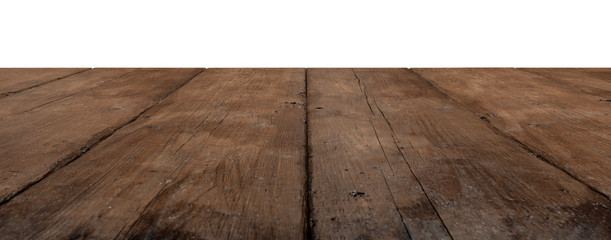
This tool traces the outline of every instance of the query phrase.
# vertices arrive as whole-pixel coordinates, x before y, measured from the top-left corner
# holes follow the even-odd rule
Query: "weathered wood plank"
[[[222,104],[209,119],[218,124],[193,138],[183,149],[191,154],[189,162],[185,164],[184,171],[177,175],[178,182],[165,188],[151,203],[127,234],[129,238],[213,238],[275,239],[302,238],[304,228],[305,162],[305,113],[304,104],[305,78],[304,69],[250,69],[246,70],[214,70],[219,78],[235,79],[234,83],[240,86],[237,91],[224,91],[223,94],[232,97],[223,99]]]
[[[450,237],[410,169],[394,141],[392,131],[376,107],[371,105],[363,87],[351,69],[308,69],[308,124],[310,135],[311,172],[313,232],[315,237],[321,239],[368,239],[372,238],[389,239],[441,239]]]
[[[0,98],[9,95],[34,87],[71,75],[76,74],[87,70],[89,69],[65,68],[0,68]]]
[[[93,69],[81,73],[63,78],[28,90],[19,94],[11,95],[4,98],[0,98],[0,118],[4,118],[16,114],[27,112],[44,106],[79,93],[82,91],[103,85],[104,83],[134,72],[139,70],[135,69]]]
[[[611,69],[595,69],[563,68],[523,68],[522,70],[553,80],[558,81],[562,84],[573,87],[584,93],[590,94],[598,97],[600,101],[605,101],[611,98]]]
[[[0,202],[4,202],[32,184],[38,181],[50,172],[62,166],[90,148],[94,144],[134,118],[140,113],[177,88],[201,71],[201,69],[151,69],[138,71],[133,74],[124,75],[126,71],[118,69],[115,74],[117,78],[106,82],[102,85],[66,97],[29,111],[0,118],[0,177]],[[74,81],[90,81],[76,75]],[[93,76],[86,75],[82,77],[88,78]],[[13,96],[0,100],[5,101]]]
[[[109,238],[243,238],[247,239],[302,238],[304,229],[305,145],[305,111],[303,107],[305,86],[303,69],[208,69],[179,90],[149,110],[136,120],[115,133],[79,159],[57,171],[0,207],[0,235],[12,238],[66,238],[70,237]]]
[[[544,72],[537,75],[514,69],[492,69],[493,73],[478,73],[483,70],[457,69],[467,77],[457,80],[445,70],[427,74],[443,76],[452,91],[468,88],[479,95],[452,100],[409,69],[309,69],[307,82],[310,161],[306,160],[305,135],[305,71],[301,69],[209,69],[150,109],[153,103],[196,74],[198,70],[94,69],[0,99],[0,184],[33,170],[48,173],[53,158],[61,166],[77,157],[71,164],[27,184],[24,191],[0,204],[0,238],[16,239],[97,238],[305,238],[306,218],[310,214],[313,225],[310,233],[315,238],[411,238],[415,239],[466,238],[498,239],[521,238],[604,239],[611,234],[611,204],[607,198],[544,161],[552,158],[546,154],[540,160],[506,136],[522,141],[511,133],[516,131],[504,117],[515,116],[528,123],[543,116],[556,131],[540,132],[546,137],[540,144],[562,140],[560,146],[579,148],[587,144],[600,153],[599,162],[608,162],[608,102],[600,100],[606,95],[606,69],[587,69],[584,82],[570,82],[580,74]],[[567,142],[559,137],[571,136],[597,138],[603,143]],[[81,157],[79,150],[112,133],[117,128],[121,128]],[[12,153],[6,146],[37,151]],[[310,209],[307,205],[306,187],[312,187]],[[584,149],[573,153],[592,154]],[[531,144],[526,149],[540,151]],[[499,123],[507,124],[508,128],[499,128]],[[306,171],[312,178],[308,184]]]
[[[360,149],[373,152],[372,143],[360,144],[349,139],[371,134],[371,130],[349,124],[362,117],[353,114],[364,109],[379,114],[389,128],[391,138],[427,194],[453,238],[460,239],[562,238],[567,239],[604,238],[611,234],[609,224],[611,217],[609,200],[574,179],[562,171],[540,160],[505,137],[498,134],[469,110],[447,98],[413,72],[406,69],[357,69],[356,74],[368,99],[368,106],[362,107],[362,100],[355,99],[353,95],[362,94],[337,83],[353,77],[350,72],[337,73],[333,78],[327,80],[322,96],[308,95],[311,107],[318,107],[314,99],[328,97],[343,102],[344,108],[333,108],[328,112],[320,114],[335,119],[334,127],[350,128],[353,137],[329,138],[334,141],[321,142],[327,139],[316,139],[316,130],[315,115],[311,112],[312,168],[312,187],[314,191],[314,217],[328,217],[316,213],[333,204],[324,205],[318,188],[323,181],[336,193],[345,192],[348,188],[342,185],[349,182],[357,191],[371,185],[372,179],[348,174],[334,173],[350,181],[333,181],[329,175],[316,174],[327,167],[335,171],[340,170],[332,167],[334,163],[347,168],[374,168],[359,163],[360,158],[369,158],[368,154],[339,156]],[[366,194],[351,201],[362,201],[360,208],[355,209],[349,201],[337,203],[346,206],[345,212],[367,212],[371,203],[365,198]],[[357,223],[344,222],[337,231],[349,232],[344,228],[353,228],[353,232],[374,231]],[[389,212],[386,216],[377,218],[371,223],[390,222],[396,215]],[[378,152],[379,158],[368,160],[383,166],[384,156]],[[335,225],[325,222],[323,226],[315,225],[314,230],[328,229]],[[368,189],[375,196],[384,195],[380,190]],[[386,130],[374,122],[378,135]],[[371,238],[383,238],[388,235],[381,233]],[[310,88],[315,89],[313,80],[309,78]],[[399,209],[410,206],[400,206],[400,201],[396,201]],[[374,207],[379,208],[383,204],[377,203]],[[322,110],[329,106],[322,105]]]
[[[540,77],[515,69],[416,69],[418,73],[430,81],[453,98],[467,106],[496,128],[541,156],[546,160],[602,193],[609,199],[611,192],[611,124],[611,109],[608,102],[600,101],[600,97],[584,93],[572,85]],[[603,90],[608,91],[605,85],[600,85]]]

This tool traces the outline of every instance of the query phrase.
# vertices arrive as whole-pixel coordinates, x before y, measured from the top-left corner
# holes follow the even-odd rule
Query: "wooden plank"
[[[581,92],[593,95],[599,98],[598,101],[605,101],[611,99],[611,69],[589,69],[567,68],[525,68],[520,70],[526,71],[543,77],[551,80],[558,81],[562,84],[576,88]]]
[[[351,69],[308,69],[308,121],[310,146],[313,232],[316,239],[368,239],[372,238],[389,239],[448,239],[449,235],[423,191],[407,165],[401,153],[395,144],[391,130],[375,107],[370,104],[366,94]]]
[[[88,70],[89,69],[67,68],[0,68],[0,97],[11,95],[52,81]]]
[[[611,81],[611,68],[579,68],[575,69],[586,73],[591,74],[602,79],[607,81]]]
[[[418,73],[430,81],[453,98],[467,106],[504,134],[518,141],[533,152],[541,156],[545,160],[562,169],[577,179],[585,183],[609,198],[611,191],[611,127],[611,109],[608,102],[600,101],[599,97],[584,93],[572,85],[540,77],[514,69],[416,69]]]
[[[84,90],[91,89],[102,85],[109,81],[123,77],[128,74],[138,71],[138,69],[105,69],[93,69],[39,86],[28,90],[19,94],[11,95],[4,98],[0,98],[0,119],[13,115],[30,111],[79,93]]]
[[[334,127],[344,126],[353,136],[368,135],[370,130],[345,124],[362,117],[352,114],[356,111],[370,110],[383,119],[394,142],[426,193],[452,237],[458,239],[560,238],[567,239],[590,239],[605,238],[611,234],[610,224],[611,220],[610,201],[560,170],[537,158],[507,138],[498,134],[469,110],[449,99],[408,69],[357,69],[355,78],[348,70],[327,80],[324,87],[314,87],[314,78],[308,80],[312,89],[325,89],[322,96],[308,94],[310,106],[318,107],[314,99],[328,97],[343,100],[343,108],[334,108],[324,114],[336,119]],[[325,175],[316,174],[324,165],[357,165],[360,159],[371,157],[367,155],[351,155],[347,158],[339,157],[341,152],[352,152],[356,149],[366,149],[369,153],[368,143],[360,144],[346,137],[332,138],[325,143],[315,137],[315,113],[311,113],[310,127],[312,144],[312,189],[317,192],[314,196],[314,217],[321,216],[315,213],[330,205],[321,205],[317,181],[324,181],[338,189],[338,193],[348,190],[341,185],[348,181],[334,182]],[[351,96],[359,94],[338,83],[350,78],[359,81],[368,101],[368,106],[362,108],[362,100],[358,101]],[[368,193],[351,201],[362,201],[361,209],[354,210],[349,201],[340,203],[351,211],[365,211],[372,203],[365,201]],[[370,178],[353,178],[352,183],[357,190],[371,184]],[[342,226],[358,233],[367,226],[346,223]],[[395,217],[391,213],[372,222],[379,224]],[[377,122],[373,122],[378,134],[386,131]],[[316,160],[316,153],[329,155]],[[374,238],[384,238],[384,234],[370,236]],[[316,149],[334,149],[323,152]],[[407,207],[402,205],[397,201],[398,208]],[[376,201],[375,207],[383,205]],[[383,194],[378,191],[371,195]],[[322,110],[329,106],[322,105]],[[351,179],[348,174],[344,179]]]
[[[89,149],[94,144],[125,124],[201,71],[201,69],[150,69],[140,71],[106,82],[102,85],[61,99],[29,111],[0,118],[0,174],[2,178],[0,184],[0,202],[6,201],[16,194],[41,179],[47,174],[62,166]],[[73,81],[89,82],[77,75]],[[124,70],[117,69],[115,74],[119,76],[125,74]],[[84,78],[93,77],[84,74]]]
[[[128,238],[216,238],[273,239],[302,238],[304,229],[305,161],[305,105],[305,69],[249,69],[245,70],[215,70],[217,78],[237,79],[238,91],[222,91],[227,95],[234,96],[223,100],[223,104],[210,119],[219,123],[194,138],[182,148],[192,154],[192,160],[185,164],[185,170],[176,177],[178,181],[165,189],[150,204],[127,234]]]
[[[51,239],[64,238],[218,238],[271,239],[302,238],[304,228],[305,146],[304,69],[208,69],[176,92],[149,110],[136,120],[115,133],[79,159],[59,170],[0,207],[0,235],[9,238]]]

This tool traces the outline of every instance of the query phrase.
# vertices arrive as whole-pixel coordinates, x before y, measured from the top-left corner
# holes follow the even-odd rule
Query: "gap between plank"
[[[390,187],[389,186],[383,171],[380,169],[383,178],[391,197],[394,206],[400,218],[402,224],[407,234],[408,239],[412,239],[411,234],[404,220],[404,217],[396,203],[394,195]],[[375,118],[375,114],[372,108],[366,91],[366,87],[363,87],[364,83],[361,83],[361,80],[356,73],[355,69],[352,69],[353,74],[357,81],[361,92],[365,95],[365,100],[371,112],[373,117]],[[381,143],[375,126],[371,120],[370,122],[373,129],[381,150],[385,158],[390,170],[395,174],[393,169],[389,161],[385,151]],[[378,109],[383,117],[383,114],[379,108]],[[393,134],[392,127],[391,128],[391,134]],[[374,101],[375,104],[375,98]],[[387,122],[390,125],[391,124]],[[394,135],[393,138],[394,141]],[[377,102],[376,105],[377,107]],[[409,168],[409,163],[408,166]]]
[[[525,150],[533,155],[538,159],[546,163],[563,172],[568,175],[575,180],[583,184],[593,191],[605,198],[611,200],[608,196],[583,181],[576,176],[562,168],[556,164],[549,160],[549,157],[544,156],[531,147],[519,140],[512,136],[506,134],[492,124],[485,116],[481,116],[475,111],[473,109],[452,97],[446,92],[432,82],[425,78],[417,72],[411,69],[406,68],[407,71],[415,74],[434,88],[440,93],[446,97],[450,100],[464,107],[485,122],[487,127],[497,134],[513,142]]]
[[[429,203],[451,239],[455,239],[454,238],[437,210],[431,199],[428,195],[420,180],[418,178],[401,150],[395,137],[395,133],[393,128],[389,121],[386,117],[384,113],[378,105],[374,97],[372,97],[374,104],[382,117],[389,127],[391,131],[391,136],[396,147],[405,163],[424,194]],[[403,221],[403,217],[398,207],[395,202],[395,207],[401,218],[403,224],[409,236],[411,237],[409,230]],[[355,77],[358,81],[360,88],[361,84],[361,80],[357,75],[355,69],[352,69]],[[419,152],[416,150],[410,142],[410,145],[415,151],[418,154],[419,158],[423,159]],[[365,85],[363,92],[366,97],[366,87]],[[366,100],[371,109],[368,98]],[[385,176],[383,176],[386,183],[388,188]],[[393,203],[395,201],[393,196]],[[372,112],[373,115],[373,109]],[[375,126],[374,129],[375,132]],[[391,194],[392,197],[392,191]]]
[[[5,97],[20,93],[24,91],[32,89],[43,85],[57,81],[68,77],[76,75],[82,73],[86,71],[92,70],[94,68],[88,68],[90,69],[86,69],[73,73],[63,76],[44,82],[28,87],[13,91],[6,92],[4,93],[0,93],[0,99],[4,97]]]
[[[85,154],[100,143],[106,139],[111,136],[117,131],[136,120],[146,112],[182,87],[200,74],[206,70],[202,68],[202,70],[180,85],[165,95],[160,98],[156,101],[150,106],[146,108],[134,117],[126,122],[115,128],[95,141],[95,142],[86,146],[82,147],[80,153],[73,157],[68,157],[67,162],[66,159],[61,160],[52,166],[50,171],[46,172],[43,176],[30,183],[26,185],[21,189],[9,195],[0,201],[0,206],[5,204],[15,197],[29,189],[31,187],[45,179],[47,177],[61,168],[66,166],[73,162]],[[83,72],[89,70],[89,69],[83,71],[69,75],[69,76]]]
[[[309,240],[315,239],[315,236],[313,230],[314,223],[312,217],[313,204],[312,197],[312,185],[311,187],[312,180],[311,161],[311,157],[310,152],[311,144],[309,136],[310,135],[309,124],[310,119],[309,116],[309,112],[308,83],[308,69],[306,68],[304,73],[305,77],[305,103],[304,101],[305,116],[306,120],[305,121],[305,161],[304,165],[305,171],[306,176],[304,185],[305,189],[304,208],[304,230],[305,238]]]

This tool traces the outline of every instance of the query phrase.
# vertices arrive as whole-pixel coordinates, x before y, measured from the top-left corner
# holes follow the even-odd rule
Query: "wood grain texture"
[[[33,87],[39,86],[46,83],[51,82],[64,77],[82,72],[89,69],[67,68],[0,68],[0,97],[11,95],[15,93],[23,91]]]
[[[92,69],[51,82],[28,90],[19,94],[15,94],[4,98],[0,98],[0,118],[4,118],[10,116],[34,110],[63,99],[72,96],[81,92],[87,90],[104,85],[105,83],[138,71],[138,69]]]
[[[604,238],[610,234],[609,222],[611,222],[610,201],[558,169],[536,158],[516,144],[492,130],[473,113],[449,99],[411,71],[404,69],[356,69],[356,74],[374,112],[378,111],[390,129],[396,145],[427,194],[453,238],[462,239],[561,238],[567,239]],[[343,98],[349,99],[351,95],[341,87],[326,91],[342,93]],[[316,163],[313,158],[313,171],[312,188],[316,187]],[[366,179],[348,181],[356,186],[368,184]],[[342,162],[340,158],[328,157],[326,162]],[[359,155],[344,161],[358,162]],[[335,152],[350,151],[349,149],[339,148]],[[355,127],[356,136],[363,130]],[[350,148],[360,148],[362,145],[349,145]],[[345,109],[356,109],[354,103]],[[340,184],[328,179],[327,184]],[[317,207],[315,194],[314,201],[314,212]],[[348,71],[342,78],[351,77]],[[313,144],[312,153],[314,158],[316,154]],[[316,96],[309,96],[311,102]],[[311,140],[315,141],[313,132]],[[358,227],[352,231],[359,232]]]
[[[81,91],[45,105],[19,114],[14,114],[0,118],[0,159],[0,200],[4,202],[27,187],[43,178],[47,174],[64,165],[87,150],[94,144],[131,120],[144,110],[148,108],[203,70],[199,69],[150,69],[138,71],[133,74],[124,75],[124,70],[116,69],[116,78],[101,85],[90,89]],[[12,96],[1,99],[10,102]],[[90,80],[76,78],[75,82]],[[89,74],[83,77],[90,78]],[[30,94],[25,92],[20,94]]]
[[[188,162],[177,176],[177,182],[165,188],[150,204],[127,234],[128,238],[175,238],[246,239],[300,239],[304,237],[305,187],[306,176],[305,171],[305,69],[250,69],[246,70],[211,70],[210,81],[231,81],[234,90],[223,90],[220,94],[231,97],[215,98],[212,102],[218,104],[208,119],[213,123],[200,135],[196,136],[182,149],[190,154]]]
[[[0,239],[404,239],[608,239],[611,234],[611,202],[608,195],[610,154],[609,69],[416,69],[417,73],[409,69],[206,69],[95,69],[61,77],[62,69],[0,70],[14,73],[22,79],[12,83],[35,81],[0,97]]]
[[[541,77],[515,69],[415,69],[418,73],[452,97],[470,108],[493,126],[561,169],[610,198],[611,190],[611,126],[611,109],[608,102],[600,100],[600,96],[584,93],[572,84]],[[600,88],[611,91],[601,84]]]
[[[302,238],[304,228],[305,144],[304,69],[209,69],[75,161],[59,170],[0,207],[0,235],[9,238],[162,238]]]
[[[310,144],[313,232],[316,239],[450,239],[447,231],[438,217],[393,139],[393,132],[376,107],[372,106],[365,90],[351,69],[308,69],[308,125],[310,133]]]
[[[532,73],[551,80],[557,81],[561,84],[573,87],[581,92],[599,97],[598,101],[604,101],[611,100],[611,71],[608,69],[594,69],[572,68],[524,68],[519,70],[521,70]]]

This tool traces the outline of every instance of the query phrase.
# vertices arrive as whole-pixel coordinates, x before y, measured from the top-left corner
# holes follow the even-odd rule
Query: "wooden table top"
[[[471,239],[610,239],[611,229],[611,69],[519,69],[511,68],[397,69],[167,69],[97,68],[93,69],[0,69],[0,239],[146,238],[151,239]]]

